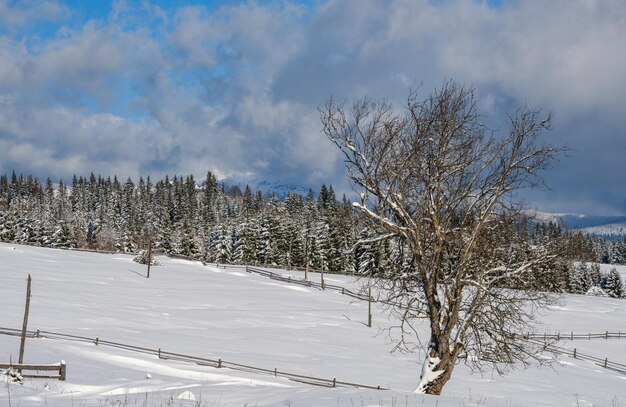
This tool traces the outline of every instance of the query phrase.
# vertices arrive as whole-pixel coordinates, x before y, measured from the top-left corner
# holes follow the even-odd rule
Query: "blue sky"
[[[526,103],[554,113],[554,130],[547,134],[547,142],[573,148],[545,177],[551,190],[527,194],[530,206],[549,211],[601,214],[626,214],[626,104],[622,101],[626,90],[626,3],[620,0],[535,0],[523,1],[429,0],[193,1],[115,1],[0,0],[0,172],[17,172],[56,179],[92,172],[119,177],[192,173],[201,179],[208,169],[223,177],[240,181],[259,179],[317,188],[323,183],[332,183],[340,191],[350,190],[338,150],[322,136],[317,107],[330,95],[345,101],[361,96],[384,97],[401,107],[411,84],[420,82],[426,93],[448,79],[477,87],[479,110],[492,127],[506,131],[506,115]]]

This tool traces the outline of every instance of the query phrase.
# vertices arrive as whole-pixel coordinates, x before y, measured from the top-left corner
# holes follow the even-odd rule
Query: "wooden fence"
[[[143,347],[105,340],[98,337],[94,338],[60,333],[41,330],[35,331],[27,331],[27,337],[32,338],[42,338],[84,342],[92,343],[97,346],[105,346],[117,348],[135,352],[154,355],[161,359],[174,360],[193,363],[204,366],[210,366],[218,368],[224,368],[241,371],[248,372],[272,375],[307,384],[325,387],[349,387],[378,390],[386,390],[388,389],[379,385],[375,386],[362,384],[352,382],[337,380],[334,376],[332,379],[303,375],[280,370],[278,368],[270,369],[253,366],[224,360],[220,358],[216,359],[197,356],[193,355],[170,352],[160,348],[156,349]],[[20,336],[22,330],[11,328],[0,327],[0,335]]]
[[[206,263],[206,264],[214,267],[226,269],[229,268],[241,270],[267,277],[271,279],[289,283],[292,284],[296,284],[321,290],[326,290],[335,291],[353,298],[364,301],[370,301],[373,303],[378,303],[389,306],[407,308],[403,304],[387,300],[379,299],[366,294],[355,292],[342,286],[330,284],[323,282],[316,282],[297,277],[285,276],[280,273],[252,266],[214,263]],[[316,270],[311,272],[319,273]]]
[[[547,333],[531,333],[523,335],[525,339],[539,339],[544,341],[553,340],[559,341],[566,340],[577,340],[606,339],[604,340],[613,339],[626,339],[626,332],[622,333],[621,331],[615,332],[606,331],[599,333],[575,333],[573,331],[563,333],[559,332],[551,334]]]
[[[609,369],[623,373],[626,373],[626,365],[621,363],[612,362],[605,358],[604,359],[578,352],[576,348],[572,350],[555,346],[547,341],[555,340],[557,341],[564,340],[585,339],[589,340],[594,339],[603,339],[607,340],[611,338],[622,339],[626,339],[626,333],[605,331],[600,333],[575,333],[572,331],[569,333],[562,333],[558,332],[554,334],[542,333],[529,333],[522,336],[521,339],[532,341],[542,346],[544,350],[572,357],[576,359],[591,361],[604,368]],[[403,307],[402,305],[394,302],[372,298],[367,295],[354,292],[344,287],[330,284],[319,283],[299,278],[295,278],[290,276],[286,277],[282,274],[249,266],[239,266],[216,264],[210,264],[217,267],[245,269],[248,272],[258,274],[272,279],[294,284],[298,284],[325,290],[332,290],[340,292],[345,295],[361,300],[381,303],[390,306]]]
[[[590,355],[578,352],[576,348],[572,350],[560,347],[557,346],[548,342],[532,339],[527,339],[541,347],[547,351],[568,356],[577,359],[590,361],[601,367],[621,373],[626,374],[626,364],[610,361],[606,358],[600,358]]]
[[[58,379],[62,381],[66,381],[67,367],[64,361],[59,363],[50,365],[18,364],[11,363],[5,364],[0,363],[0,369],[7,369],[11,368],[17,371],[45,371],[58,372],[58,374],[54,375],[26,374],[20,374],[24,378],[54,379]]]

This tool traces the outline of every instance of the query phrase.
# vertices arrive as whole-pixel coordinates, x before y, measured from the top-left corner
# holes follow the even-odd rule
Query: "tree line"
[[[167,254],[176,254],[218,263],[275,265],[287,268],[310,268],[327,272],[378,276],[409,262],[409,254],[405,243],[396,238],[377,240],[380,230],[373,222],[357,214],[344,194],[339,200],[332,186],[322,185],[317,194],[310,190],[306,196],[288,193],[283,201],[245,186],[243,193],[238,187],[226,188],[210,171],[200,183],[192,175],[169,177],[153,182],[150,177],[140,177],[137,183],[128,177],[123,183],[117,177],[89,176],[74,176],[70,184],[61,180],[55,184],[49,177],[43,184],[36,177],[0,174],[0,241],[64,248],[75,248],[128,253],[137,252],[147,247],[148,240],[152,240],[154,249]],[[569,264],[569,260],[623,264],[626,260],[626,242],[606,240],[567,230],[555,222],[539,223],[521,215],[515,222],[516,228],[524,231],[524,238],[529,242],[551,241],[558,245],[564,259],[555,268],[555,278],[545,284],[550,291],[578,292],[582,290],[576,267]]]
[[[54,183],[48,178],[43,184],[34,176],[0,175],[0,241],[64,248],[75,248],[130,253],[145,249],[150,239],[154,249],[167,254],[178,254],[211,262],[259,264],[304,268],[307,264],[314,269],[344,273],[355,273],[353,258],[344,254],[343,249],[353,244],[357,235],[357,217],[346,197],[338,201],[332,186],[323,185],[316,195],[310,190],[307,196],[288,193],[283,201],[246,187],[243,192],[237,187],[227,189],[210,171],[200,183],[192,175],[168,177],[155,182],[141,176],[137,183],[130,178],[123,182],[116,177],[104,177],[92,174],[88,177],[75,176],[70,184],[61,181]]]

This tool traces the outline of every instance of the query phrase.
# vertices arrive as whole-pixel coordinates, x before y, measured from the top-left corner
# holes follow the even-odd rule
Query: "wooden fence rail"
[[[600,333],[575,333],[572,331],[568,333],[562,333],[558,332],[554,334],[542,333],[529,333],[522,336],[522,339],[532,341],[541,344],[545,350],[579,359],[591,361],[602,367],[624,373],[626,373],[626,365],[624,364],[609,361],[607,357],[603,359],[577,352],[576,347],[573,351],[567,349],[558,347],[548,343],[548,340],[564,340],[585,339],[589,340],[594,339],[603,339],[607,340],[611,338],[626,339],[626,333],[605,331]],[[401,304],[390,301],[371,298],[368,296],[354,292],[344,287],[330,284],[322,284],[298,278],[286,277],[284,275],[255,267],[248,266],[244,266],[247,272],[254,273],[273,279],[295,284],[305,285],[314,288],[338,291],[342,294],[361,300],[375,302],[390,306],[399,307],[405,307]],[[225,269],[231,265],[222,265]],[[542,339],[542,343],[537,341]]]
[[[385,387],[368,385],[345,381],[339,381],[335,378],[329,379],[297,374],[279,370],[277,368],[269,369],[222,360],[221,358],[215,359],[166,351],[160,348],[156,349],[149,348],[105,340],[98,337],[94,338],[48,331],[42,330],[27,331],[27,337],[32,338],[42,338],[86,342],[92,343],[97,346],[106,346],[113,347],[130,351],[154,355],[161,359],[166,359],[194,363],[198,365],[209,366],[220,368],[226,368],[234,370],[265,374],[286,378],[290,380],[318,386],[331,387],[335,387],[339,386],[379,390],[388,390]],[[0,335],[5,335],[20,336],[21,330],[12,328],[0,327]]]
[[[601,367],[626,374],[626,364],[609,361],[608,357],[603,359],[590,355],[578,352],[576,348],[572,350],[556,346],[548,342],[544,342],[533,339],[527,339],[530,341],[538,345],[543,347],[543,349],[554,353],[561,354],[577,359],[590,361]]]
[[[608,358],[603,359],[579,353],[576,349],[572,351],[549,344],[547,340],[565,340],[584,339],[588,340],[595,339],[603,339],[607,340],[611,338],[626,339],[626,333],[605,331],[600,333],[575,333],[571,331],[568,333],[562,333],[558,332],[554,334],[542,333],[530,333],[523,335],[522,339],[533,341],[542,340],[543,348],[546,350],[580,359],[589,360],[605,368],[614,370],[626,373],[626,365],[608,361]],[[323,284],[303,279],[290,276],[286,277],[282,274],[251,266],[243,266],[247,272],[258,274],[272,279],[290,283],[303,285],[324,290],[333,290],[359,300],[368,301],[379,303],[389,306],[406,308],[403,304],[390,301],[377,299],[358,293],[352,291],[344,287],[330,284]],[[215,265],[224,268],[237,268],[241,270],[242,266],[226,265]]]
[[[544,341],[551,340],[555,340],[559,341],[564,340],[576,340],[581,339],[585,340],[598,339],[626,339],[626,332],[613,332],[607,331],[599,333],[575,333],[572,331],[563,333],[559,332],[551,334],[547,333],[531,333],[523,335],[525,339],[540,339]]]
[[[204,263],[205,265],[225,269],[232,268],[230,269],[244,270],[249,273],[257,274],[271,279],[318,289],[336,291],[353,298],[364,301],[369,301],[393,307],[401,307],[406,308],[406,305],[397,302],[375,298],[371,298],[367,295],[352,291],[342,286],[325,283],[320,283],[302,278],[289,276],[285,276],[279,272],[267,270],[267,268],[274,269],[274,267],[266,266],[257,266],[215,263]],[[193,261],[199,261],[197,259],[186,256],[172,254],[168,257],[177,258]],[[313,273],[322,273],[317,270],[309,270]],[[297,268],[292,270],[301,271],[305,271]],[[337,274],[327,271],[326,274]],[[278,270],[285,270],[283,269],[275,268]]]
[[[59,373],[56,375],[22,374],[21,376],[24,378],[56,379],[58,379],[62,381],[66,381],[67,367],[64,362],[59,362],[61,363],[47,365],[45,364],[38,365],[28,364],[13,364],[15,363],[4,364],[0,363],[0,369],[7,369],[11,368],[18,371],[53,371]]]

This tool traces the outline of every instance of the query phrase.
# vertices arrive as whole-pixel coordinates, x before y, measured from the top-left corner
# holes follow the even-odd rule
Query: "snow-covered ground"
[[[163,265],[152,269],[150,280],[145,278],[145,266],[134,263],[131,256],[98,254],[0,244],[0,327],[19,328],[22,324],[27,274],[32,276],[32,295],[29,328],[91,337],[256,366],[299,374],[388,387],[388,391],[317,387],[272,376],[192,364],[90,343],[50,339],[26,339],[25,363],[67,363],[67,381],[26,379],[23,385],[1,384],[0,406],[304,406],[626,406],[626,374],[603,369],[590,362],[563,357],[552,367],[517,370],[504,377],[473,374],[463,365],[457,366],[441,397],[417,395],[411,392],[417,384],[421,365],[420,354],[390,354],[391,345],[386,330],[391,323],[383,310],[374,305],[374,328],[367,328],[367,304],[338,293],[282,283],[242,271],[218,269],[187,261],[159,258]],[[543,314],[546,332],[583,332],[626,331],[626,300],[567,295],[562,305]],[[620,363],[626,363],[626,339],[562,341],[561,346]],[[19,337],[0,335],[0,363],[18,359]],[[354,287],[351,277],[327,276],[325,282]],[[618,267],[625,276],[626,268]]]

